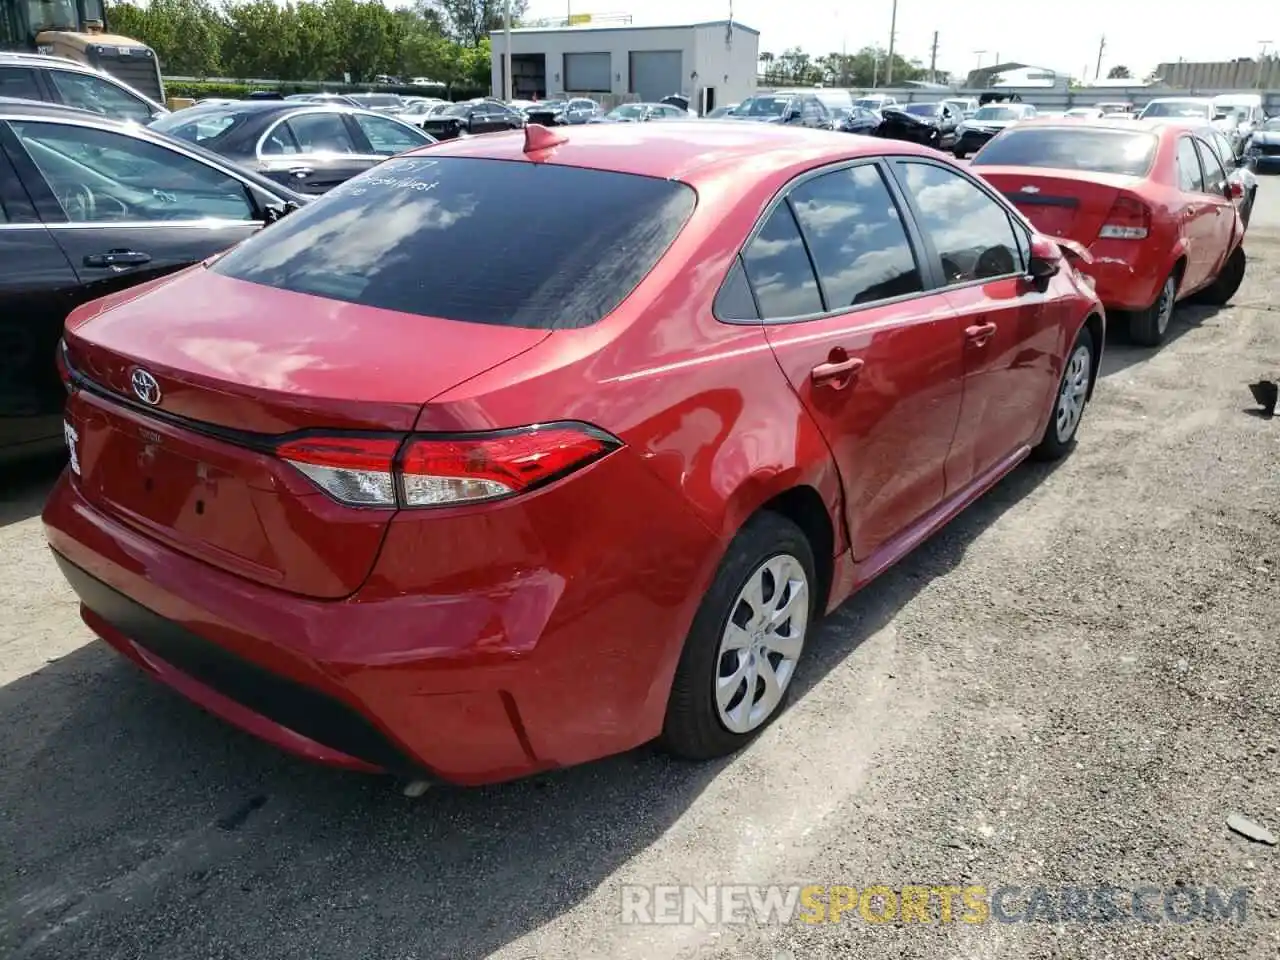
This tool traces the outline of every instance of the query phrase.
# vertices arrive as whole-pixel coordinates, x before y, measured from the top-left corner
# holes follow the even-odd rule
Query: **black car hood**
[[[939,119],[936,115],[931,117],[923,117],[890,107],[884,109],[881,114],[883,122],[914,126],[937,126]]]

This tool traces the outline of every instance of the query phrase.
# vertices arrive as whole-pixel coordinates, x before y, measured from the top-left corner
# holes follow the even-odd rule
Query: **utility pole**
[[[939,32],[935,31],[933,36],[933,40],[931,48],[931,54],[929,75],[931,83],[936,83],[936,63],[938,44]]]
[[[885,74],[885,80],[886,86],[892,86],[894,52],[896,33],[896,19],[898,0],[892,0],[891,27],[889,40],[888,55]]]
[[[511,0],[506,0],[504,7],[504,102],[510,102],[513,98],[512,55],[511,20]]]
[[[1106,46],[1106,39],[1104,34],[1100,40],[1097,58],[1097,62],[1095,72],[1095,81],[1101,79],[1100,74],[1103,56]]]

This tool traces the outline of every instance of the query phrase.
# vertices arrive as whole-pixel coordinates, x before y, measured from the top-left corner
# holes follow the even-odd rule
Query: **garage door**
[[[641,100],[647,102],[659,101],[662,97],[681,92],[683,84],[682,51],[636,51],[630,53],[630,91],[638,95]]]
[[[612,73],[610,53],[564,53],[565,91],[572,93],[609,93],[612,89],[611,77]]]

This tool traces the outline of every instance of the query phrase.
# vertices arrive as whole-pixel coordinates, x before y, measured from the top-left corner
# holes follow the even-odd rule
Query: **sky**
[[[1134,76],[1145,76],[1161,62],[1184,60],[1222,60],[1258,56],[1262,41],[1269,41],[1268,51],[1280,46],[1280,1],[1225,5],[1235,12],[1219,26],[1212,19],[1185,15],[1194,9],[1187,0],[1175,5],[1152,0],[1070,0],[1066,3],[1035,4],[1024,0],[982,0],[977,4],[950,0],[898,0],[896,53],[928,63],[934,31],[938,32],[938,69],[959,74],[996,61],[1018,61],[1081,77],[1085,68],[1092,79],[1103,37],[1102,76],[1115,65],[1126,65]],[[871,43],[888,46],[893,0],[860,0],[839,4],[821,0],[732,0],[734,19],[761,32],[760,49],[776,54],[796,45],[815,56],[840,50],[843,42],[850,52]],[[529,17],[563,17],[568,13],[629,13],[637,24],[686,23],[727,18],[731,0],[529,0]]]

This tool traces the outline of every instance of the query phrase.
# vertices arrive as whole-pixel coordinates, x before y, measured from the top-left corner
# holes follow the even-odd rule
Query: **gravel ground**
[[[1260,958],[1280,955],[1280,851],[1228,833],[1225,817],[1238,811],[1280,832],[1280,689],[1276,631],[1280,620],[1280,423],[1248,415],[1247,381],[1280,371],[1280,180],[1265,181],[1250,243],[1250,276],[1229,310],[1182,309],[1174,340],[1153,356],[1113,342],[1077,451],[1055,469],[1027,466],[828,621],[814,645],[790,712],[746,753],[726,763],[686,767],[645,751],[532,781],[470,792],[438,791],[411,802],[379,780],[308,766],[236,732],[149,681],[89,636],[43,545],[36,512],[55,468],[38,466],[0,485],[0,863],[0,956],[11,958],[396,958],[884,958]],[[622,925],[624,883],[880,885],[1251,887],[1246,923],[868,924],[851,912],[840,925]]]

